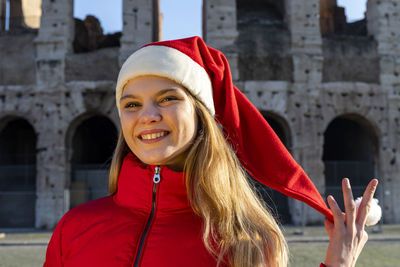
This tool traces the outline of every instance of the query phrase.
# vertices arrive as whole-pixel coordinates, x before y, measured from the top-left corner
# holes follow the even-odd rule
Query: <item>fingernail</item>
[[[348,187],[350,187],[350,182],[348,178],[344,178],[345,185]]]

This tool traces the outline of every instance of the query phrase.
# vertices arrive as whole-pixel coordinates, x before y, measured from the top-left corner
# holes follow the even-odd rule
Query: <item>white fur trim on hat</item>
[[[120,99],[122,95],[124,87],[128,81],[136,77],[148,75],[153,75],[168,78],[185,87],[194,95],[203,102],[214,116],[215,112],[213,99],[212,84],[210,78],[204,68],[185,54],[176,49],[166,46],[152,45],[140,49],[131,55],[124,63],[119,73],[116,89],[116,105],[120,114]]]
[[[382,215],[382,211],[381,208],[378,203],[379,202],[378,199],[374,198],[373,198],[371,202],[371,207],[367,217],[366,224],[367,226],[371,226],[377,224],[380,219]],[[359,204],[360,206],[362,199],[362,198],[363,197],[358,197],[355,201],[355,203],[358,211]]]

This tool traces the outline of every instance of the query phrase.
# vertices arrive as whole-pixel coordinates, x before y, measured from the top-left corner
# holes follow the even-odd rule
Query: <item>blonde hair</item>
[[[222,262],[234,267],[263,266],[287,266],[288,260],[288,248],[282,232],[271,214],[254,193],[242,168],[235,154],[229,146],[217,124],[203,103],[189,94],[194,104],[199,119],[198,134],[189,151],[184,167],[187,179],[186,184],[189,199],[194,212],[204,219],[203,241],[208,251],[217,257],[218,265]],[[129,149],[121,132],[111,165],[109,179],[109,194],[114,194],[117,189],[117,181],[122,162]]]

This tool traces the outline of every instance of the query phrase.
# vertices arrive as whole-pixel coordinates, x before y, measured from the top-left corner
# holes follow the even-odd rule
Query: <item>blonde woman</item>
[[[367,239],[364,227],[377,183],[375,179],[370,182],[358,210],[356,210],[348,179],[343,179],[343,190],[346,212],[344,217],[332,196],[328,198],[329,210],[311,181],[290,155],[257,110],[232,83],[228,64],[222,53],[205,45],[199,36],[185,39],[148,44],[130,56],[121,68],[116,88],[116,102],[121,122],[121,131],[110,169],[109,188],[110,196],[89,202],[67,212],[57,225],[47,250],[45,266],[251,266],[288,266],[288,248],[281,231],[270,212],[259,200],[248,183],[244,169],[261,182],[289,196],[303,201],[324,214],[328,218],[325,224],[331,239],[323,266],[353,266]]]

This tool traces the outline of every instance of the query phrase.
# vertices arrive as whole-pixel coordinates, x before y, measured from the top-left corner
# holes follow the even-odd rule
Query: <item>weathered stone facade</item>
[[[365,21],[354,26],[346,24],[335,0],[287,0],[283,1],[239,0],[203,0],[203,35],[209,45],[223,51],[229,60],[236,85],[241,89],[265,116],[281,126],[287,146],[296,160],[300,163],[322,193],[326,192],[327,146],[325,142],[327,129],[338,118],[358,124],[371,138],[375,174],[380,178],[381,186],[379,196],[383,208],[384,223],[400,223],[400,22],[400,0],[385,1],[369,0]],[[18,118],[25,119],[32,127],[36,135],[36,189],[35,228],[52,228],[69,207],[69,190],[71,183],[72,136],[84,121],[94,116],[101,116],[108,119],[118,128],[119,121],[114,102],[114,87],[119,67],[126,57],[145,43],[158,40],[160,35],[159,1],[123,0],[123,30],[119,47],[105,48],[86,53],[73,53],[74,31],[73,0],[42,0],[41,27],[36,31],[0,32],[0,134],[7,122]],[[288,200],[292,223],[299,224],[304,220],[311,224],[322,221],[321,215],[293,200]]]

